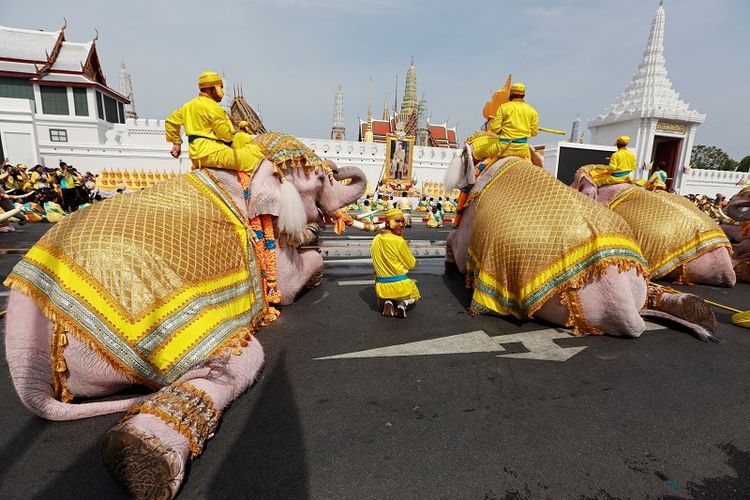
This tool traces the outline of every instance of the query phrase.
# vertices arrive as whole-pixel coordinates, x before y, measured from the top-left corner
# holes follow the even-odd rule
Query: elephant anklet
[[[213,437],[218,424],[221,413],[214,405],[209,395],[203,391],[183,382],[178,382],[163,388],[151,399],[133,407],[126,414],[121,423],[140,413],[150,414],[155,416],[163,421],[186,438],[190,445],[191,459],[196,458],[201,452],[206,442]]]

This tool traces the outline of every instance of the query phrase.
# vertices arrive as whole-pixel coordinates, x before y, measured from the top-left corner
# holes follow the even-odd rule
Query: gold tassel
[[[578,293],[577,289],[573,288],[569,288],[560,294],[561,303],[568,308],[569,312],[568,319],[565,326],[572,327],[572,334],[576,336],[582,336],[586,334],[595,335],[603,335],[604,331],[590,324],[586,318]]]
[[[64,350],[68,343],[67,335],[63,325],[57,322],[53,322],[53,329],[51,339],[50,359],[52,371],[51,380],[53,391],[53,397],[61,402],[66,403],[72,400],[72,395],[66,386],[68,375],[67,365],[64,356]]]

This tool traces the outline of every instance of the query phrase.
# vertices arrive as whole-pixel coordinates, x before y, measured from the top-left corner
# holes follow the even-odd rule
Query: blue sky
[[[241,82],[246,99],[261,114],[267,128],[306,137],[330,137],[335,88],[343,86],[347,139],[356,140],[357,115],[367,116],[368,80],[372,80],[373,114],[381,115],[385,93],[392,106],[396,74],[399,78],[399,102],[403,94],[405,74],[413,55],[417,71],[419,96],[426,97],[433,122],[457,123],[461,138],[482,125],[481,106],[509,72],[527,85],[527,100],[539,110],[541,126],[568,130],[578,112],[584,122],[595,117],[613,102],[633,76],[647,43],[650,25],[659,3],[655,0],[608,1],[578,0],[507,2],[503,1],[327,0],[253,0],[240,2],[152,1],[110,2],[2,0],[2,25],[22,28],[56,30],[68,18],[67,40],[79,42],[90,40],[98,28],[100,36],[97,46],[110,86],[117,88],[119,64],[124,61],[133,79],[136,108],[141,117],[162,119],[194,94],[197,75],[206,68],[224,72],[229,85]],[[696,134],[696,144],[718,145],[737,161],[750,153],[749,83],[750,3],[745,0],[665,0],[666,18],[665,53],[669,76],[683,100],[708,117]],[[536,143],[557,141],[557,136],[540,135]]]

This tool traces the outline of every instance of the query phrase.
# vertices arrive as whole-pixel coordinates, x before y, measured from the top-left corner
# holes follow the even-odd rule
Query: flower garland
[[[270,305],[263,323],[268,325],[280,316],[280,312],[270,304],[279,304],[281,300],[281,293],[277,290],[276,241],[272,216],[268,214],[262,214],[249,220],[251,232],[251,239],[255,248],[255,254],[259,261],[261,270],[261,277],[263,284],[264,301]],[[236,172],[243,188],[246,207],[249,207],[250,187],[250,177],[244,172]]]

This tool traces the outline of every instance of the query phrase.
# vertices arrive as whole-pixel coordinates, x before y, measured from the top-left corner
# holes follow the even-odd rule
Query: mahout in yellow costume
[[[637,167],[637,159],[634,153],[626,148],[630,141],[630,137],[624,135],[617,138],[616,143],[618,150],[611,155],[607,166],[608,176],[593,177],[597,187],[604,185],[624,183],[630,183],[633,181],[632,176]]]
[[[487,131],[475,134],[466,140],[471,144],[474,157],[480,161],[486,158],[501,158],[513,156],[531,160],[531,155],[528,142],[529,138],[536,136],[539,131],[539,117],[537,111],[530,105],[524,101],[525,95],[525,85],[521,83],[516,83],[510,86],[509,100],[499,105],[493,117],[490,118],[487,124]]]
[[[383,315],[405,317],[407,308],[416,303],[420,299],[420,294],[415,282],[409,278],[407,273],[415,267],[416,260],[402,235],[405,224],[404,213],[398,209],[391,209],[386,212],[385,217],[386,228],[374,237],[371,246],[371,254],[376,278],[375,289],[376,295],[383,308]]]
[[[189,154],[194,168],[211,167],[252,172],[264,158],[263,151],[251,141],[239,148],[231,148],[234,137],[234,127],[226,113],[219,104],[224,95],[222,77],[215,72],[207,71],[201,74],[198,81],[199,95],[186,103],[168,117],[165,123],[166,140],[173,144],[172,155],[178,157],[181,151],[181,141],[180,131],[183,126],[189,142]]]

